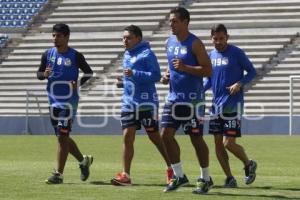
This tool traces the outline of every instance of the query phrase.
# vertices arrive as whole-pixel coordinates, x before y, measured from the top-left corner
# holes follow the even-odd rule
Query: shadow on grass
[[[224,196],[237,197],[251,197],[255,198],[260,197],[276,199],[289,200],[300,200],[300,198],[291,197],[287,197],[282,195],[272,195],[256,194],[231,194],[219,192],[212,192],[205,195],[215,195],[222,196],[226,197]]]
[[[157,187],[155,186],[159,187],[157,186],[161,187],[165,187],[167,185],[163,184],[147,184],[141,183],[143,184],[136,184],[134,182],[132,186],[152,186]],[[113,185],[109,182],[111,181],[93,181],[91,182],[90,183],[90,184],[97,185]]]
[[[244,187],[232,188],[235,189],[241,189],[245,190],[243,189],[248,190],[248,189],[252,190],[250,189],[265,190],[269,190],[267,189],[274,190],[279,190],[294,191],[300,191],[300,188],[282,188],[270,186],[264,186],[258,187],[254,186],[250,186],[248,187]],[[222,186],[220,186],[216,185],[218,186],[213,186],[213,188],[220,189],[224,189],[224,187]],[[230,189],[229,187],[228,189]]]

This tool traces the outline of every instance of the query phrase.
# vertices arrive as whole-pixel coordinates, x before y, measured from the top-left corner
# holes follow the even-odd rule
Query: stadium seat
[[[0,20],[0,28],[7,28],[5,29],[25,27],[29,24],[32,19],[33,16],[37,15],[40,10],[47,1],[45,0],[0,0],[0,15],[1,13]]]

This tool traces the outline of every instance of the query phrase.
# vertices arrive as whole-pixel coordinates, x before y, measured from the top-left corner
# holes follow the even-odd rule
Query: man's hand
[[[52,69],[50,65],[50,63],[46,68],[43,75],[44,75],[45,78],[47,78],[51,75],[52,71]]]
[[[169,83],[170,78],[170,74],[168,70],[166,71],[165,71],[160,81],[161,83],[166,85],[167,84]]]
[[[133,71],[131,69],[127,68],[128,69],[124,69],[123,72],[125,76],[130,77],[133,75]]]
[[[243,85],[239,82],[236,82],[236,83],[226,88],[227,90],[228,88],[229,92],[230,95],[234,95],[239,92],[242,86]]]
[[[77,87],[77,81],[71,81],[71,86],[70,86],[72,90],[77,90],[78,85]]]
[[[124,87],[122,77],[118,76],[117,79],[117,83],[116,84],[117,88],[123,88]]]
[[[185,66],[182,62],[182,60],[178,59],[173,59],[172,62],[173,65],[176,70],[180,71],[184,71],[185,67]]]

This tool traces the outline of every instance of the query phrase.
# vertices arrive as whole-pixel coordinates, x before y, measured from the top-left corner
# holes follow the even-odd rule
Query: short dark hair
[[[170,12],[170,14],[179,14],[179,17],[181,21],[185,20],[185,18],[188,22],[189,24],[190,20],[190,14],[188,10],[183,7],[178,7],[180,6],[173,8]]]
[[[55,32],[63,33],[64,36],[70,35],[70,31],[69,26],[63,23],[57,23],[59,24],[55,24],[53,27],[52,31]]]
[[[131,25],[126,27],[125,26],[124,31],[128,31],[133,33],[135,36],[143,38],[142,31],[140,28],[140,27],[133,25]]]
[[[214,25],[211,29],[211,36],[212,36],[217,32],[222,32],[226,34],[227,36],[227,29],[224,24],[218,24]]]

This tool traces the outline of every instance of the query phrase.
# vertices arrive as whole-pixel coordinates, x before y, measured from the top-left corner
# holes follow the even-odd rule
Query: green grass
[[[243,183],[243,167],[241,162],[231,155],[230,159],[232,170],[237,179],[239,188],[235,189],[224,189],[220,187],[223,183],[224,176],[215,156],[212,137],[208,136],[205,137],[210,149],[210,172],[216,186],[206,195],[195,195],[190,192],[195,186],[195,181],[200,172],[193,149],[187,136],[176,136],[181,146],[183,168],[191,183],[191,187],[184,187],[175,192],[163,193],[165,177],[165,165],[159,154],[146,136],[137,136],[135,144],[135,156],[133,161],[131,174],[133,178],[134,186],[130,187],[117,187],[110,185],[109,181],[121,167],[122,136],[73,136],[83,153],[93,154],[95,159],[91,169],[90,179],[86,182],[81,182],[79,178],[79,171],[77,163],[73,157],[69,156],[64,175],[64,185],[46,185],[44,181],[56,165],[56,141],[54,136],[0,136],[0,200],[73,200],[121,200],[140,199],[144,200],[169,199],[194,199],[243,200],[300,199],[300,159],[299,136],[245,136],[238,140],[245,148],[249,156],[258,161],[257,179],[252,185],[248,186]]]

